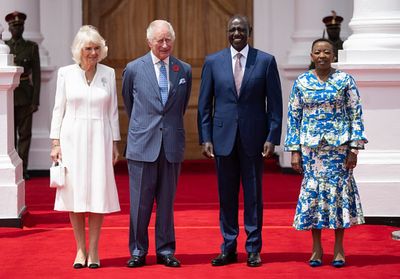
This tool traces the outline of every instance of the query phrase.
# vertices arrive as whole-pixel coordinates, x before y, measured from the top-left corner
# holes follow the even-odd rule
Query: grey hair
[[[81,52],[84,46],[89,43],[93,43],[100,46],[100,53],[97,63],[104,59],[107,55],[108,51],[108,47],[106,46],[106,42],[103,37],[102,37],[94,26],[89,25],[85,25],[80,28],[75,37],[71,46],[72,58],[77,64],[81,64]]]
[[[149,25],[146,31],[146,36],[148,41],[150,41],[154,39],[154,31],[160,27],[160,26],[164,25],[168,27],[171,38],[173,42],[175,39],[175,34],[174,30],[172,26],[168,21],[164,20],[153,20]]]

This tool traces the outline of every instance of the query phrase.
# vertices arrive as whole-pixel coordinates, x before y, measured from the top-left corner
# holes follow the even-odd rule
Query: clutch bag
[[[65,175],[66,169],[61,160],[56,162],[53,162],[52,166],[50,168],[50,187],[53,188],[60,188],[65,186]]]

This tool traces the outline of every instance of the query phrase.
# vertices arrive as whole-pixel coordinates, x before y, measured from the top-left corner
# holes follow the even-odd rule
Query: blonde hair
[[[80,28],[75,37],[73,41],[71,46],[72,58],[77,64],[81,64],[81,52],[84,46],[89,43],[93,43],[100,46],[100,53],[97,63],[104,59],[107,55],[108,51],[108,47],[106,46],[106,42],[103,37],[102,37],[94,26],[89,25],[85,25]]]

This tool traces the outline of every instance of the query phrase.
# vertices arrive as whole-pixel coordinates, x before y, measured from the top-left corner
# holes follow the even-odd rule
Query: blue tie
[[[167,102],[168,96],[168,86],[167,71],[165,65],[165,64],[161,59],[160,62],[159,62],[161,66],[160,69],[159,84],[160,92],[162,100],[163,106]]]

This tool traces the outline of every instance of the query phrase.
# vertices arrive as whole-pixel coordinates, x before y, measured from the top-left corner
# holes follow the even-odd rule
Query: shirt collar
[[[155,65],[160,62],[160,59],[155,56],[151,50],[150,52],[153,64]],[[169,64],[169,55],[167,58],[162,61],[168,66]]]
[[[248,44],[239,52],[242,54],[244,58],[247,58],[249,50],[249,46]],[[231,54],[232,59],[234,59],[235,55],[238,53],[239,53],[238,51],[231,46],[230,48]]]

